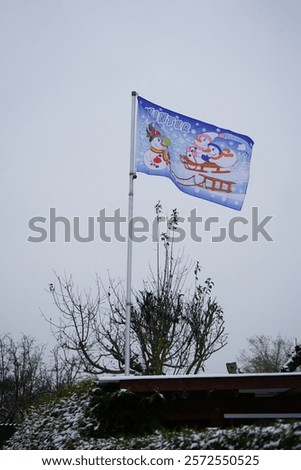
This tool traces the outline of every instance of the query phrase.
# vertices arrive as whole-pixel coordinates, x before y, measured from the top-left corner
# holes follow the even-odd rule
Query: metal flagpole
[[[130,159],[129,186],[128,216],[128,228],[127,251],[127,268],[126,291],[126,320],[125,343],[125,375],[130,375],[130,325],[131,321],[132,289],[132,248],[133,238],[132,234],[133,226],[132,222],[133,214],[134,181],[136,177],[135,166],[135,130],[136,108],[136,98],[139,94],[132,90],[132,100],[131,123]]]

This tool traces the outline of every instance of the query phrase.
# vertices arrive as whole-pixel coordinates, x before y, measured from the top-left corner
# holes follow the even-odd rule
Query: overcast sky
[[[97,229],[94,242],[78,243],[71,232],[71,241],[65,243],[63,230],[58,230],[56,241],[30,242],[27,237],[38,235],[29,229],[29,221],[34,217],[46,217],[45,227],[48,236],[50,208],[71,221],[79,216],[81,235],[86,235],[88,217],[97,217],[103,208],[110,217],[119,207],[122,216],[127,215],[131,101],[131,91],[135,90],[148,100],[185,115],[250,136],[254,141],[250,181],[242,212],[237,211],[181,193],[168,179],[139,174],[135,182],[134,214],[153,220],[153,206],[160,200],[167,214],[175,207],[185,219],[193,208],[204,219],[218,216],[219,222],[211,233],[199,231],[204,242],[193,241],[188,233],[183,245],[186,255],[201,262],[204,278],[211,276],[216,284],[214,292],[224,309],[229,345],[208,362],[207,373],[226,373],[225,363],[234,360],[246,343],[245,338],[257,333],[301,340],[300,317],[300,160],[301,59],[300,42],[301,2],[296,0],[52,0],[0,0],[0,160],[1,228],[0,235],[1,271],[1,334],[10,333],[17,339],[23,333],[36,337],[38,343],[52,342],[49,328],[41,314],[54,315],[54,306],[45,289],[54,278],[53,272],[72,274],[79,287],[93,286],[96,271],[101,277],[126,277],[126,244],[115,240],[110,243],[100,240]],[[134,286],[139,287],[155,257],[154,245],[150,239],[134,246]],[[237,227],[237,235],[248,234],[248,239],[240,244],[228,239],[217,244],[211,240],[221,227],[228,227],[231,217],[244,216],[250,223]],[[272,216],[265,228],[274,240],[269,242],[259,234],[257,242],[251,238],[252,208],[258,208],[259,220]]]

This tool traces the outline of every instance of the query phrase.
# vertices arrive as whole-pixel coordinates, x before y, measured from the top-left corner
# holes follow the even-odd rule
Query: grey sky
[[[233,360],[245,343],[245,337],[258,333],[301,339],[300,320],[300,218],[299,173],[301,169],[299,150],[301,96],[300,51],[301,2],[296,0],[141,0],[82,1],[78,0],[0,0],[0,104],[1,230],[0,235],[1,271],[1,333],[11,332],[15,337],[23,333],[35,336],[39,342],[51,341],[48,325],[41,317],[40,308],[46,314],[55,314],[50,297],[44,290],[53,279],[53,271],[73,273],[76,284],[87,287],[93,284],[96,271],[102,276],[126,277],[126,244],[118,242],[104,243],[97,237],[91,243],[64,243],[62,235],[56,242],[30,243],[28,221],[35,216],[49,217],[49,208],[55,208],[58,215],[72,218],[78,215],[84,235],[88,215],[95,217],[103,207],[109,216],[119,207],[123,216],[127,215],[131,91],[136,90],[146,99],[183,114],[250,136],[255,141],[249,187],[242,213],[183,194],[166,178],[156,178],[140,174],[135,182],[135,214],[153,220],[153,205],[160,199],[166,212],[176,208],[186,218],[194,207],[200,217],[220,217],[220,226],[228,226],[230,218],[240,215],[250,220],[252,207],[258,207],[260,219],[272,214],[273,218],[266,227],[275,241],[269,243],[262,237],[256,242],[235,243],[228,239],[220,243],[212,243],[208,236],[200,244],[187,237],[184,244],[186,254],[201,262],[204,277],[211,276],[216,283],[215,293],[224,308],[229,345],[208,363],[208,372],[225,372],[225,362]],[[134,285],[138,287],[154,257],[154,245],[149,241],[134,246]]]

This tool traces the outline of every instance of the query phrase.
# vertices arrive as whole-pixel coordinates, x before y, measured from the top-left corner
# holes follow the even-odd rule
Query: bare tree
[[[43,362],[44,346],[37,346],[34,339],[24,335],[19,342],[14,341],[9,335],[0,336],[0,420],[3,422],[15,422],[20,420],[23,416],[25,411],[32,403],[35,398],[51,388],[51,381],[45,363]]]
[[[255,335],[247,339],[248,346],[248,350],[242,350],[238,358],[239,367],[242,372],[249,373],[267,373],[280,372],[283,366],[287,361],[294,347],[293,343],[290,339],[285,339],[279,335],[275,339],[269,336],[263,335]]]
[[[202,286],[199,281],[200,267],[198,262],[193,270],[191,265],[180,256],[174,256],[174,237],[178,224],[178,212],[174,210],[168,222],[167,231],[157,238],[157,264],[155,273],[151,270],[150,278],[144,282],[142,289],[133,293],[134,299],[131,310],[131,352],[130,365],[132,372],[146,374],[195,374],[204,369],[206,360],[214,353],[227,344],[227,336],[225,332],[223,310],[211,295],[214,283],[208,278]],[[74,285],[72,277],[61,277],[56,274],[56,284],[50,284],[49,290],[60,313],[59,321],[49,320],[54,334],[60,346],[68,351],[77,353],[84,372],[89,374],[120,373],[124,372],[126,303],[122,282],[116,284],[111,281],[107,290],[98,277],[96,284],[96,294],[93,299],[90,291],[80,292]],[[186,288],[188,276],[193,271],[194,275],[193,288]],[[156,204],[156,218],[159,226],[162,210],[161,205]]]
[[[62,348],[58,345],[51,351],[50,375],[51,377],[52,388],[55,390],[59,390],[62,386],[74,384],[81,375],[81,365],[79,361],[77,356],[73,355],[69,355],[66,350]]]
[[[36,400],[50,393],[58,390],[63,386],[73,384],[79,376],[81,368],[77,356],[66,357],[64,350],[57,345],[46,357],[46,345],[37,345],[35,339],[24,334],[19,341],[14,340],[10,335],[6,334],[0,337],[0,422],[5,423],[12,423],[19,422],[23,417],[29,407],[34,404]]]

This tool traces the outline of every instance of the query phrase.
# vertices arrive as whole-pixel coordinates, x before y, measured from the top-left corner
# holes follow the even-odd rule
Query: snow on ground
[[[216,429],[212,428],[201,431],[185,429],[181,431],[156,431],[149,435],[139,436],[125,436],[106,438],[91,438],[91,429],[96,429],[99,425],[91,410],[90,402],[91,398],[90,393],[76,392],[69,396],[54,400],[31,410],[24,422],[19,426],[15,434],[6,444],[5,449],[24,450],[57,450],[76,449],[80,450],[121,449],[208,449],[293,449],[301,450],[301,423],[277,423],[272,426],[260,427],[250,426],[228,429]]]

